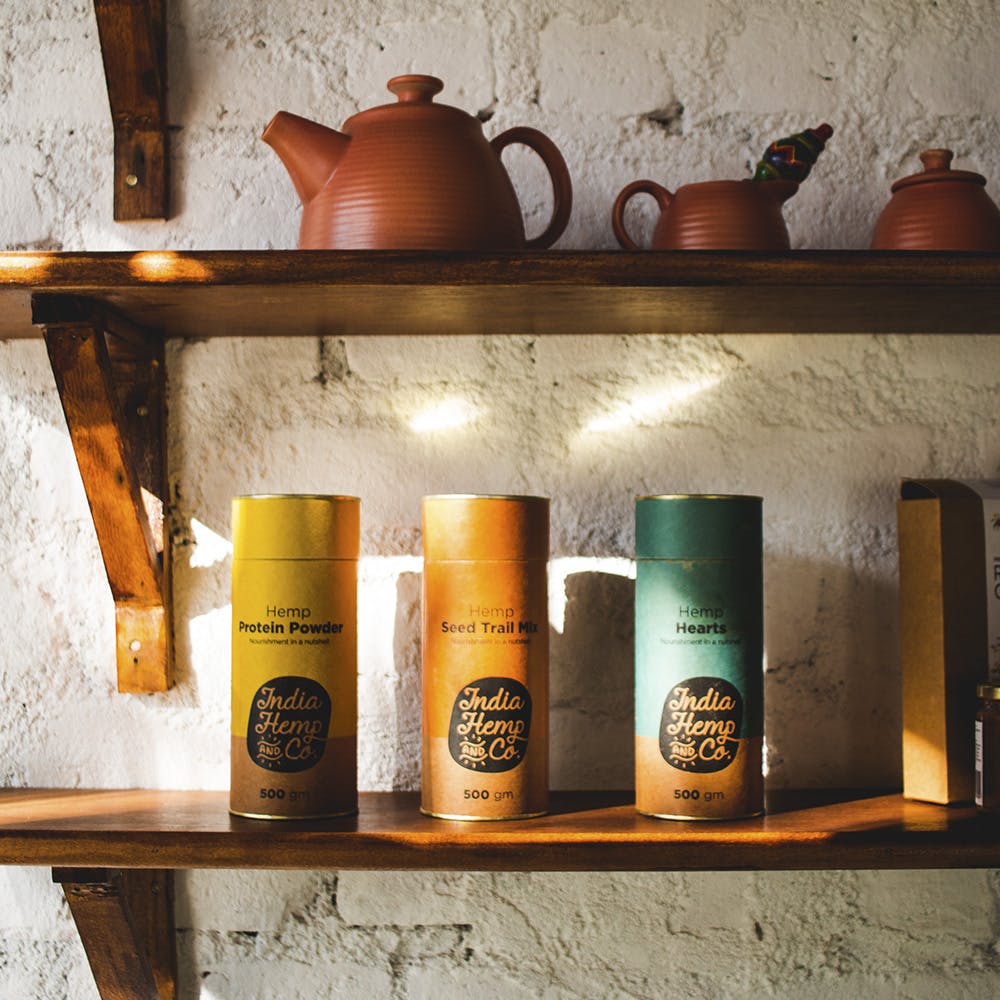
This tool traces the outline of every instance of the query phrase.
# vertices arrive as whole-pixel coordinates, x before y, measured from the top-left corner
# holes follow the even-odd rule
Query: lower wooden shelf
[[[701,823],[656,820],[636,815],[630,793],[596,792],[553,793],[551,815],[533,820],[486,823],[435,820],[419,814],[417,793],[362,793],[360,815],[340,820],[267,822],[229,816],[227,792],[203,791],[12,789],[0,791],[0,863],[78,868],[139,869],[447,869],[492,871],[651,870],[738,870],[1000,868],[1000,822],[977,814],[971,807],[949,808],[904,800],[900,795],[871,792],[787,792],[770,795],[766,816],[747,820]]]

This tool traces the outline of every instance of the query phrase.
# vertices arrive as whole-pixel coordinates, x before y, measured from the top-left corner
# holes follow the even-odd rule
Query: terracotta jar
[[[613,229],[621,247],[632,250],[640,249],[625,229],[624,212],[628,201],[639,192],[652,195],[661,211],[652,236],[651,249],[683,249],[776,251],[789,249],[789,235],[782,214],[782,204],[798,190],[797,182],[781,180],[761,182],[727,180],[696,183],[680,186],[674,194],[652,180],[638,180],[626,186],[617,197],[612,210]]]
[[[443,87],[442,81],[430,76],[409,75],[392,78],[387,86],[399,101],[366,110],[349,117],[340,132],[285,112],[278,112],[261,136],[276,151],[287,169],[304,206],[299,245],[304,249],[512,250],[549,247],[560,237],[568,221],[573,197],[567,166],[555,145],[544,134],[527,127],[513,128],[487,142],[478,119],[456,108],[433,103],[433,98]],[[527,241],[517,197],[499,154],[513,143],[525,144],[539,154],[551,177],[554,199],[552,216],[544,232]]]
[[[891,187],[892,197],[876,223],[870,248],[882,250],[1000,251],[1000,211],[985,191],[986,178],[976,173],[950,169],[953,152],[946,149],[929,149],[919,155],[924,167],[923,172],[897,180]]]

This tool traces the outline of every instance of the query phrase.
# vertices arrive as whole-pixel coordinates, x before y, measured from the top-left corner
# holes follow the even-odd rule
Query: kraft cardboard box
[[[974,792],[974,722],[977,684],[1000,678],[1000,528],[1000,480],[927,480],[903,480],[897,508],[899,548],[900,616],[903,714],[903,793],[905,797],[943,804],[971,802]]]

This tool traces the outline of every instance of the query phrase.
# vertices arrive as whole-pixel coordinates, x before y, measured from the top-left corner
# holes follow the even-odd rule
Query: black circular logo
[[[660,728],[660,752],[666,762],[676,769],[688,772],[710,773],[725,769],[734,759],[738,750],[743,711],[742,698],[738,689],[728,681],[715,677],[693,677],[680,682],[669,691],[663,707]]]
[[[283,676],[269,680],[258,689],[252,701],[247,730],[247,746],[249,755],[255,764],[268,770],[289,773],[304,771],[314,766],[323,757],[331,716],[331,700],[325,689],[313,679],[296,676]]]
[[[500,677],[485,677],[472,682],[461,689],[454,703],[449,731],[449,749],[454,760],[463,767],[475,771],[491,773],[507,771],[517,766],[523,758],[527,749],[531,719],[531,697],[526,687],[516,680]]]

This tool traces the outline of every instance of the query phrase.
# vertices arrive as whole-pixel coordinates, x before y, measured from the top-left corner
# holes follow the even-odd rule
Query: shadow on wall
[[[769,785],[780,788],[845,787],[890,788],[901,784],[901,683],[898,647],[898,591],[893,579],[881,578],[848,563],[791,558],[765,559],[765,647],[768,667],[765,677],[765,734],[768,750]]]
[[[634,581],[625,576],[595,572],[570,573],[565,580],[566,600],[563,632],[550,628],[550,782],[553,789],[631,789],[634,784],[634,668]]]
[[[393,641],[393,658],[396,670],[392,679],[392,705],[397,728],[392,740],[394,759],[391,775],[391,790],[411,790],[420,788],[421,746],[421,597],[422,573],[404,572],[398,576]]]
[[[893,787],[901,781],[901,730],[896,589],[893,583],[839,562],[778,558],[765,564],[767,674],[765,678],[765,731],[769,756],[769,784],[773,787]],[[550,626],[550,784],[553,789],[621,790],[634,788],[634,580],[613,573],[583,572],[567,575],[563,630]],[[392,789],[420,788],[421,574],[404,573],[398,579],[394,642],[395,675],[391,682],[396,729],[391,738],[394,755]]]

